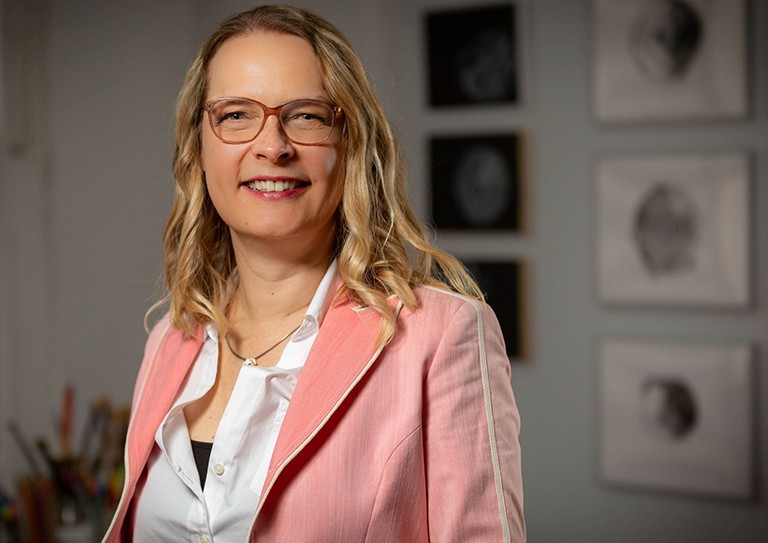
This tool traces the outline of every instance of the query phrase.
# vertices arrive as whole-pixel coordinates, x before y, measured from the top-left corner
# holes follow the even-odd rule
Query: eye
[[[263,114],[260,107],[238,100],[224,101],[215,105],[211,111],[212,118],[216,126],[226,130],[239,130],[250,126],[260,121]]]
[[[217,124],[235,124],[241,122],[253,120],[253,115],[247,111],[239,110],[230,111],[226,110],[219,112],[215,116]]]
[[[330,120],[325,116],[320,114],[308,112],[300,112],[292,115],[286,119],[288,122],[309,123],[316,123],[329,124]]]
[[[220,120],[239,120],[244,118],[245,114],[242,112],[237,111],[235,112],[231,112],[223,114]]]
[[[327,127],[331,126],[333,122],[333,110],[327,105],[322,103],[302,102],[284,110],[283,122],[293,128],[305,130],[309,130]]]

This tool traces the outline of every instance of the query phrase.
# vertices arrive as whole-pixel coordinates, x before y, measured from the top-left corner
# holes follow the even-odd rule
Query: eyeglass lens
[[[328,139],[333,128],[335,113],[332,107],[323,102],[311,100],[300,100],[285,104],[280,109],[279,118],[283,131],[288,138],[296,143],[311,144],[322,143]],[[266,111],[261,104],[247,100],[232,99],[215,102],[210,106],[209,113],[212,127],[217,136],[226,142],[237,143],[252,141],[264,127]]]

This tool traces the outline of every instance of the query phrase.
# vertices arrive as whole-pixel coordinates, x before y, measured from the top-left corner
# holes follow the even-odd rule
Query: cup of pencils
[[[23,541],[33,543],[90,543],[99,541],[104,532],[105,524],[119,496],[123,477],[122,454],[130,409],[113,409],[106,399],[98,400],[92,404],[83,430],[80,448],[75,451],[71,441],[74,398],[74,389],[69,385],[65,390],[60,415],[55,423],[59,442],[56,454],[52,453],[45,438],[35,440],[35,450],[31,447],[18,426],[12,421],[8,421],[8,427],[29,465],[31,475],[20,480],[18,485]],[[41,456],[45,463],[45,468],[40,468],[37,460]]]

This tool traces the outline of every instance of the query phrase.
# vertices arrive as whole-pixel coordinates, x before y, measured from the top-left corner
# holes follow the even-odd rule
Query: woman
[[[151,331],[136,387],[126,449],[126,483],[105,541],[284,541],[289,542],[524,541],[519,441],[519,419],[509,381],[510,370],[498,324],[473,281],[455,259],[431,246],[406,202],[403,166],[390,128],[351,46],[329,22],[297,8],[266,6],[231,17],[207,40],[189,71],[178,102],[174,205],[164,234],[168,313]]]

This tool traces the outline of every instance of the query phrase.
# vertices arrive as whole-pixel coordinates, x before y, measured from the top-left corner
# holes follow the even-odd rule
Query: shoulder
[[[162,343],[169,340],[173,341],[184,342],[191,340],[194,341],[200,341],[204,336],[204,329],[203,325],[197,324],[194,332],[191,336],[176,327],[171,320],[170,314],[166,313],[160,320],[153,325],[149,333],[146,345],[147,352],[158,346]]]
[[[149,355],[152,351],[156,351],[159,346],[169,333],[182,333],[172,326],[169,314],[165,314],[161,319],[152,326],[145,347],[145,355]]]
[[[143,358],[139,370],[134,396],[134,406],[138,398],[138,395],[145,382],[158,372],[162,372],[166,379],[177,371],[186,372],[186,367],[196,355],[202,342],[202,326],[198,326],[197,333],[193,336],[189,336],[173,325],[169,316],[165,315],[153,326],[146,343]]]
[[[193,346],[202,344],[204,333],[203,325],[198,325],[193,335],[189,335],[176,327],[172,322],[169,315],[165,314],[158,322],[153,325],[145,345],[143,361],[142,365],[146,366],[159,356],[173,356],[176,352],[189,346]]]
[[[490,308],[484,301],[439,287],[421,286],[414,290],[419,304],[414,310],[406,312],[406,315],[412,315],[417,318],[444,319],[450,319],[462,316],[466,318],[478,317],[482,318]]]
[[[417,306],[413,309],[402,308],[399,316],[400,330],[408,335],[427,336],[438,338],[457,335],[471,337],[483,336],[489,333],[494,336],[499,335],[497,330],[498,326],[497,320],[492,310],[484,301],[445,289],[434,287],[423,286],[414,289],[417,299]]]

